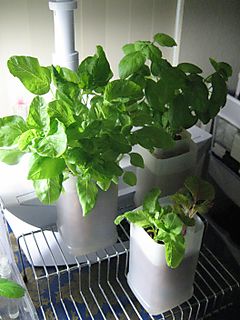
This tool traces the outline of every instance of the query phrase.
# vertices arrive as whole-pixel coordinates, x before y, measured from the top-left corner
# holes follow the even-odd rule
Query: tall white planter
[[[142,169],[137,167],[137,180],[135,197],[134,198],[136,206],[142,205],[145,196],[153,187],[160,187],[162,197],[175,193],[183,184],[186,178],[190,175],[194,174],[196,163],[197,148],[194,142],[189,138],[177,141],[176,146],[172,149],[164,151],[159,148],[153,155],[147,150],[142,147],[140,153],[144,160],[145,167]]]
[[[99,190],[99,192],[96,204],[92,211],[85,217],[83,217],[82,208],[77,193],[75,183],[76,181],[74,176],[64,182],[65,193],[62,193],[57,203],[57,224],[58,230],[66,245],[70,253],[76,256],[87,254],[112,245],[117,241],[117,234],[116,227],[114,224],[114,220],[117,214],[117,206],[118,192],[116,184],[112,184],[109,190],[105,192]]]
[[[129,270],[127,278],[129,286],[141,304],[150,314],[155,315],[162,313],[178,305],[191,298],[193,291],[193,282],[204,230],[204,225],[200,218],[196,216],[196,225],[193,227],[188,227],[185,237],[186,245],[185,257],[179,267],[172,269],[167,266],[165,258],[165,248],[163,244],[157,244],[147,233],[144,229],[131,224],[130,237],[130,247]]]

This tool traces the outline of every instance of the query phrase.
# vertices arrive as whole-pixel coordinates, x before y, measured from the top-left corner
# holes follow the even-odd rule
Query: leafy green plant
[[[144,129],[157,128],[163,130],[170,135],[168,138],[168,143],[171,147],[171,138],[175,139],[176,136],[184,129],[190,128],[199,120],[205,123],[214,118],[226,101],[227,89],[226,83],[228,79],[232,74],[232,69],[230,65],[224,62],[218,62],[210,57],[210,62],[214,70],[214,72],[206,77],[202,77],[202,69],[191,63],[181,63],[176,66],[172,66],[167,60],[162,57],[162,53],[159,47],[171,47],[176,46],[176,42],[169,36],[163,33],[159,33],[154,36],[153,41],[137,41],[123,46],[124,56],[119,64],[119,74],[122,79],[127,79],[136,83],[144,90],[144,97],[135,104],[128,107],[128,113],[132,120],[134,126],[143,126]],[[147,141],[142,145],[149,148],[153,145]]]
[[[196,213],[204,214],[208,212],[212,205],[215,197],[215,191],[212,185],[209,183],[196,176],[191,176],[186,179],[184,183],[184,187],[179,190],[179,191],[170,197],[173,203],[174,210],[182,221],[186,226],[193,226],[195,223],[194,217]]]
[[[23,297],[25,293],[25,289],[17,283],[14,281],[8,279],[2,278],[0,278],[0,296],[8,298],[19,298]]]
[[[160,243],[164,243],[166,260],[168,266],[172,268],[178,267],[183,259],[185,250],[185,242],[184,233],[187,226],[194,226],[195,222],[194,217],[195,213],[205,213],[212,203],[214,196],[214,189],[208,182],[196,177],[188,177],[185,182],[184,187],[171,197],[172,203],[169,205],[161,205],[159,201],[161,193],[160,188],[155,188],[145,196],[142,208],[122,214],[115,219],[115,224],[119,224],[124,219],[126,219],[137,226],[145,229],[155,242]]]
[[[130,185],[136,184],[136,178],[132,172],[124,172],[119,165],[120,158],[125,154],[129,154],[132,165],[143,167],[143,158],[138,154],[130,152],[135,141],[132,137],[132,125],[130,117],[126,114],[126,106],[130,107],[144,96],[141,86],[130,80],[122,79],[110,81],[113,75],[103,49],[101,46],[97,46],[96,55],[88,57],[82,61],[76,72],[58,66],[42,67],[37,58],[24,56],[13,56],[8,61],[8,67],[13,76],[17,77],[29,91],[35,95],[31,103],[26,121],[17,115],[0,118],[0,160],[10,164],[16,164],[25,153],[31,153],[30,167],[28,174],[28,179],[32,180],[38,198],[44,203],[48,204],[57,200],[62,191],[62,182],[70,175],[77,176],[77,190],[85,215],[91,211],[95,204],[99,188],[105,191],[110,187],[111,183],[117,183],[119,178],[123,173],[123,180]]]

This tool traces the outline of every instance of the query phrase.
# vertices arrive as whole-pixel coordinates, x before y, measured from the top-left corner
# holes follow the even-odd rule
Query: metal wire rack
[[[153,317],[146,312],[136,299],[128,286],[126,278],[128,267],[129,250],[128,252],[129,229],[127,223],[119,226],[119,235],[117,244],[113,246],[90,255],[75,257],[75,264],[69,265],[57,238],[55,229],[41,230],[22,235],[18,240],[25,243],[28,253],[28,257],[35,280],[35,284],[38,295],[38,314],[40,319],[105,319],[126,319],[130,320],[139,319],[204,319],[232,305],[239,294],[239,283],[218,258],[207,246],[203,245],[200,254],[194,284],[194,294],[190,300],[161,315]],[[37,235],[41,235],[45,240],[52,258],[53,266],[47,267],[42,256],[41,249],[37,241]],[[42,259],[43,267],[34,267],[30,251],[27,245],[27,238],[34,242],[39,255]],[[63,261],[62,267],[57,265],[55,256],[56,252],[47,241],[46,232],[51,232]],[[20,256],[23,263],[23,254],[19,245]]]

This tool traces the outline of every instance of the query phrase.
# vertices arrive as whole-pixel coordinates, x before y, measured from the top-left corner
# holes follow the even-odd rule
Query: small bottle
[[[17,299],[8,299],[7,302],[7,310],[8,316],[10,319],[14,319],[18,318],[19,314],[19,310],[18,301]],[[6,256],[4,256],[0,258],[0,277],[8,279],[11,279],[11,267]]]

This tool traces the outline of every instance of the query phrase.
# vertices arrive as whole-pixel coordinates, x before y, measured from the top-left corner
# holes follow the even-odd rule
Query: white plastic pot
[[[194,142],[189,138],[186,139],[177,141],[175,148],[166,151],[158,150],[152,155],[147,149],[141,148],[140,154],[143,156],[145,167],[142,169],[137,167],[137,178],[136,191],[134,199],[136,206],[142,205],[145,196],[153,187],[160,187],[162,197],[175,193],[182,186],[187,176],[194,174],[196,163],[197,148]]]
[[[131,224],[130,235],[130,247],[129,270],[127,277],[128,283],[134,294],[146,311],[153,315],[157,315],[166,311],[178,305],[191,298],[193,291],[193,282],[204,230],[204,225],[200,218],[196,216],[196,225],[193,227],[188,227],[185,238],[186,244],[186,249],[184,258],[179,267],[175,269],[169,268],[166,263],[165,256],[165,248],[163,244],[157,244],[147,233],[144,229]]]
[[[65,193],[62,193],[57,203],[57,224],[58,230],[69,251],[70,254],[77,256],[87,254],[112,245],[117,241],[117,234],[116,227],[114,223],[114,220],[117,214],[117,207],[118,191],[116,185],[112,184],[108,191],[104,192],[99,190],[97,201],[95,206],[91,212],[85,217],[83,217],[82,208],[76,190],[75,177],[72,177],[64,182]]]

